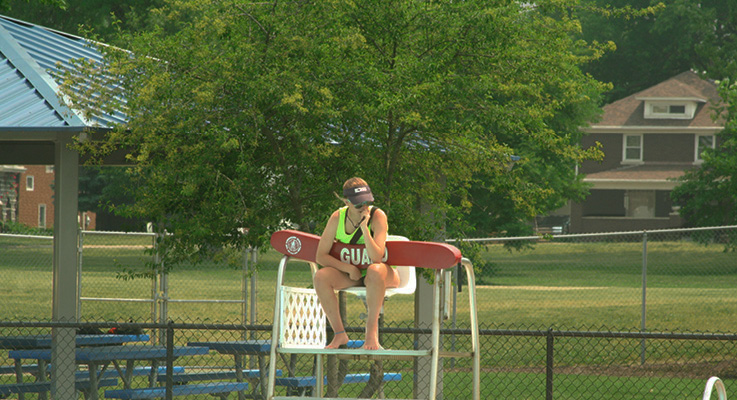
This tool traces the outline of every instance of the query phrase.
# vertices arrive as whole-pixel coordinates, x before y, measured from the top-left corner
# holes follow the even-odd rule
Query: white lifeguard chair
[[[287,263],[292,259],[308,262],[313,268],[317,268],[315,261],[319,236],[291,230],[275,232],[271,238],[271,245],[284,255],[279,265],[276,287],[275,305],[268,378],[267,399],[272,400],[291,399],[275,395],[276,364],[280,354],[308,354],[316,356],[315,371],[317,397],[310,397],[306,399],[322,399],[324,382],[322,355],[335,355],[340,358],[377,360],[427,357],[431,359],[429,390],[429,400],[436,399],[439,362],[439,357],[469,357],[473,359],[473,381],[472,400],[480,400],[480,358],[476,309],[475,282],[472,263],[467,259],[463,258],[455,247],[444,244],[425,242],[405,242],[406,238],[392,238],[399,241],[387,241],[388,264],[395,265],[400,273],[400,285],[396,288],[387,289],[387,296],[402,293],[414,293],[416,282],[414,268],[426,268],[434,270],[432,336],[430,349],[385,349],[375,350],[353,349],[325,349],[326,339],[326,325],[324,313],[319,305],[313,289],[294,288],[282,286]],[[467,271],[471,332],[471,352],[443,352],[440,348],[441,305],[440,286],[445,276],[444,270],[459,264]],[[418,258],[413,257],[412,252],[403,249],[425,248],[447,252],[453,256],[438,259],[419,253]],[[330,254],[355,245],[335,244]],[[360,296],[365,294],[360,287],[345,290]]]

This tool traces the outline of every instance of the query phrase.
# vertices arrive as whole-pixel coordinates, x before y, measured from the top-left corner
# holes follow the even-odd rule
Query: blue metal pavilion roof
[[[52,72],[61,73],[64,67],[71,67],[70,60],[84,57],[101,63],[102,57],[89,40],[0,15],[0,128],[13,128],[108,127],[112,123],[119,123],[125,121],[125,117],[121,112],[114,115],[104,115],[89,121],[84,118],[81,113],[71,109],[60,100],[57,94],[59,86]]]

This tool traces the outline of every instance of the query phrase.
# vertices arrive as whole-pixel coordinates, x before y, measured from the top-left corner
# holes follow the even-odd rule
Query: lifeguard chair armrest
[[[385,258],[381,260],[390,265],[399,266],[414,266],[419,268],[442,269],[450,268],[458,264],[461,260],[461,252],[454,246],[444,243],[416,241],[387,241]],[[316,235],[294,230],[281,230],[272,234],[270,242],[277,251],[287,256],[310,262],[316,263],[316,253],[320,238]],[[364,245],[349,245],[335,242],[332,248],[330,254],[339,259],[361,268],[366,268],[370,263]]]

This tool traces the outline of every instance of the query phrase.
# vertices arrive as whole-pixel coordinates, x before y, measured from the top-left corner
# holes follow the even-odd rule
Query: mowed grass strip
[[[542,243],[521,251],[509,251],[501,245],[489,245],[483,254],[494,266],[491,275],[479,277],[478,312],[480,322],[485,325],[537,328],[557,327],[570,329],[607,326],[613,329],[640,329],[642,304],[642,243]],[[737,257],[716,245],[706,246],[690,242],[653,242],[648,244],[648,286],[646,294],[648,328],[656,330],[731,332],[737,324],[737,314],[731,312],[737,300]],[[150,236],[85,235],[82,265],[82,297],[150,299],[154,288],[148,279],[124,279],[130,273],[150,272],[151,255],[144,250],[152,243]],[[6,300],[0,316],[5,319],[24,319],[51,316],[51,241],[47,239],[23,239],[0,237],[0,288]],[[240,300],[244,292],[244,272],[241,266],[232,266],[222,261],[174,267],[169,276],[169,299]],[[257,294],[257,321],[270,321],[273,315],[274,286],[280,255],[272,250],[260,255]],[[185,303],[169,306],[174,320],[240,321],[243,305]],[[84,301],[82,309],[84,319],[113,320],[147,318],[151,305]],[[393,296],[385,308],[387,323],[412,323],[414,300],[412,296]],[[311,279],[308,263],[292,262],[287,268],[286,285],[311,286]],[[468,320],[468,293],[464,290],[458,294],[457,319],[461,325]],[[348,315],[353,316],[363,312],[363,304],[348,295]],[[221,259],[237,259],[238,255],[229,254]]]

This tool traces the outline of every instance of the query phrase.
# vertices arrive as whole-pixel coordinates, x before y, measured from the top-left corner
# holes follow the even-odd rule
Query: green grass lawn
[[[636,330],[640,328],[642,293],[642,243],[541,243],[522,251],[509,251],[500,245],[488,245],[482,255],[494,265],[490,274],[479,277],[477,310],[482,328],[600,330]],[[592,372],[588,370],[555,375],[555,399],[580,399],[582,388],[608,388],[602,392],[588,393],[588,397],[607,399],[644,399],[697,398],[708,376],[691,376],[705,364],[702,373],[712,372],[714,363],[727,363],[734,349],[719,343],[677,344],[648,341],[648,363],[686,366],[686,376],[648,371],[623,373],[639,362],[640,340],[586,339],[564,339],[556,343],[556,367],[606,365],[604,370]],[[653,242],[648,244],[647,328],[654,331],[734,332],[737,321],[737,257],[715,245],[704,246],[689,242]],[[3,295],[2,320],[50,319],[52,291],[51,240],[43,239],[0,238],[0,291]],[[82,266],[82,296],[148,299],[160,287],[149,279],[125,279],[127,272],[147,272],[151,256],[144,251],[151,243],[151,237],[92,235],[85,239]],[[539,371],[545,356],[544,338],[484,337],[482,398],[543,399],[545,375]],[[169,299],[240,300],[243,295],[244,270],[221,263],[176,266],[168,276]],[[243,304],[169,303],[169,317],[178,322],[240,323],[243,312]],[[153,304],[142,302],[82,302],[82,319],[96,321],[150,321]],[[269,324],[272,319],[275,279],[280,255],[270,250],[260,256],[257,293],[257,322]],[[385,310],[387,325],[410,326],[413,320],[413,296],[393,296],[388,302]],[[470,395],[469,374],[464,370],[446,372],[445,385],[452,398],[463,398]],[[289,265],[285,284],[307,287],[311,282],[308,265],[298,262]],[[412,393],[411,365],[399,365],[405,379],[387,386],[387,393]],[[459,327],[467,326],[469,308],[466,287],[458,294],[457,317]],[[364,305],[348,295],[348,326],[363,326],[357,317]],[[390,334],[384,341],[393,347],[411,346],[411,336]],[[197,339],[233,340],[220,331],[203,331]],[[213,365],[229,365],[227,357],[208,361]],[[459,338],[458,347],[467,346],[467,338]],[[179,337],[183,344],[192,337]],[[194,358],[185,362],[202,363]]]
[[[494,265],[492,274],[478,277],[478,319],[485,325],[544,329],[551,327],[574,329],[606,326],[612,329],[639,329],[641,323],[642,285],[642,243],[538,243],[533,248],[511,252],[500,245],[489,245],[482,254]],[[724,253],[719,245],[705,246],[689,242],[653,242],[648,244],[647,303],[647,328],[656,330],[732,332],[737,324],[737,313],[733,313],[737,300],[737,257],[731,253]],[[82,264],[82,297],[151,298],[152,291],[160,289],[147,279],[125,279],[127,272],[149,272],[151,256],[144,251],[152,244],[149,236],[86,235]],[[0,237],[0,289],[6,298],[0,316],[4,319],[50,318],[51,284],[51,240]],[[169,275],[169,299],[242,299],[243,291],[243,269],[223,264],[178,265]],[[171,303],[170,316],[177,320],[240,322],[243,306],[238,304]],[[268,321],[272,319],[274,284],[280,255],[271,250],[260,256],[257,293],[257,321]],[[83,301],[82,314],[85,319],[117,320],[151,318],[151,304]],[[391,322],[410,323],[413,319],[412,313],[404,312],[414,305],[412,296],[393,296],[386,305],[386,319]],[[307,263],[293,262],[288,267],[286,285],[310,286],[310,275]],[[467,292],[463,290],[458,296],[457,315],[460,324],[468,320]],[[348,318],[363,312],[363,305],[354,299],[349,299]]]

